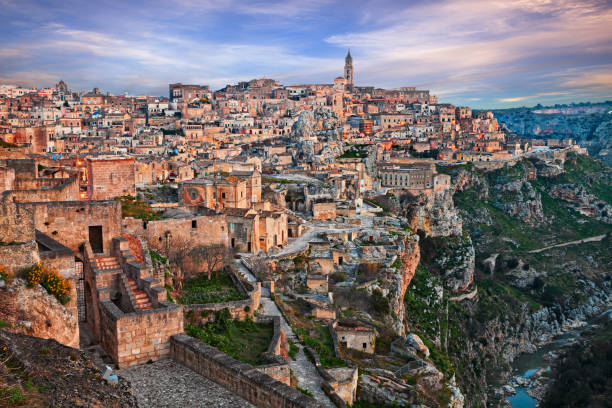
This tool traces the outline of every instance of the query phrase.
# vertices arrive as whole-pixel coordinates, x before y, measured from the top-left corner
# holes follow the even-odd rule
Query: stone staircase
[[[102,256],[97,256],[95,259],[95,263],[98,268],[102,270],[110,270],[121,269],[121,266],[118,261],[114,256],[110,256],[100,255]]]
[[[151,310],[153,307],[151,302],[147,294],[143,291],[139,289],[136,283],[133,279],[127,278],[128,281],[135,298],[136,304],[135,306],[140,310]]]

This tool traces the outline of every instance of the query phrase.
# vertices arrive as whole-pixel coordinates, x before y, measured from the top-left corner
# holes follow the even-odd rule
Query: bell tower
[[[345,58],[344,75],[345,81],[346,79],[346,84],[351,86],[352,87],[354,83],[353,70],[352,57],[350,53],[350,48]]]

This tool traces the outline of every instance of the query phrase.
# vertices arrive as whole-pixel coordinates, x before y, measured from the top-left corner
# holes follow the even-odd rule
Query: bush
[[[45,288],[47,292],[53,295],[64,305],[70,301],[70,294],[72,287],[70,281],[61,276],[56,269],[46,267],[46,266],[40,263],[28,268],[25,272],[26,282],[28,286],[32,287],[39,284]]]

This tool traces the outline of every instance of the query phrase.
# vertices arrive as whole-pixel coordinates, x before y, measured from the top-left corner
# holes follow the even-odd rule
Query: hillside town
[[[212,89],[208,85],[169,84],[167,96],[114,95],[97,88],[87,92],[73,91],[62,79],[53,87],[40,89],[1,85],[0,95],[0,320],[11,332],[55,341],[84,352],[100,371],[100,383],[118,389],[130,382],[136,399],[106,402],[113,406],[161,406],[188,406],[177,397],[187,375],[206,381],[193,392],[203,406],[346,407],[360,403],[464,407],[466,392],[442,357],[451,333],[429,338],[406,324],[412,282],[423,254],[418,243],[438,237],[452,237],[454,254],[439,262],[445,274],[444,285],[428,285],[431,304],[455,302],[476,297],[474,245],[453,202],[453,194],[476,185],[466,172],[456,174],[446,169],[475,168],[484,172],[510,168],[528,158],[523,185],[499,184],[500,197],[525,195],[524,206],[499,206],[500,211],[532,224],[543,220],[530,185],[537,177],[561,173],[565,160],[587,152],[569,139],[524,139],[509,131],[491,112],[441,102],[427,90],[408,87],[385,89],[358,85],[359,70],[348,51],[343,75],[326,84],[284,85],[268,77]],[[610,206],[567,185],[554,193],[588,216],[610,223]],[[162,372],[165,379],[155,386],[151,382]],[[1,342],[19,341],[1,333]]]

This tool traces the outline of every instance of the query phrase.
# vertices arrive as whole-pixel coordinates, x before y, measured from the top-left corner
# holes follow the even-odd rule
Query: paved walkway
[[[115,372],[130,381],[135,396],[140,407],[169,407],[193,408],[197,407],[242,408],[255,408],[252,404],[224,388],[189,369],[169,359],[165,359],[149,364],[145,364],[117,371]]]
[[[530,251],[527,253],[538,253],[557,247],[563,247],[573,245],[590,242],[594,242],[601,241],[604,237],[605,239],[606,234],[602,234],[604,235],[600,235],[587,238],[579,240],[553,245],[542,248],[535,250]]]
[[[264,309],[264,315],[280,316],[282,331],[288,336],[286,337],[299,347],[299,351],[296,355],[296,360],[290,359],[289,361],[290,367],[298,382],[298,386],[311,392],[316,400],[325,405],[331,407],[335,406],[321,388],[323,382],[314,365],[310,362],[305,354],[303,347],[300,343],[289,325],[275,303],[269,297],[263,297],[261,299]]]

